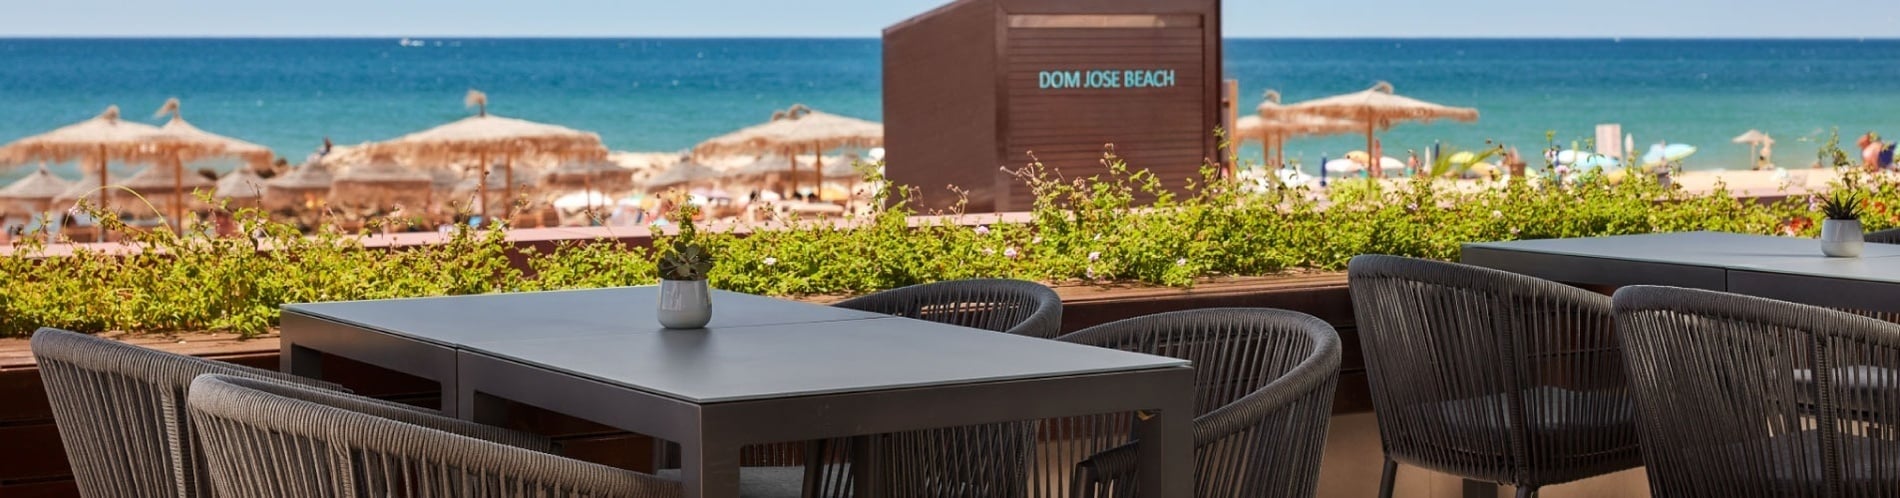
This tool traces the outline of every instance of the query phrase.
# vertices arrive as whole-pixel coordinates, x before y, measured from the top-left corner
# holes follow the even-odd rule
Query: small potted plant
[[[1822,223],[1821,241],[1823,253],[1830,257],[1857,257],[1861,254],[1864,243],[1863,227],[1859,218],[1861,213],[1861,196],[1858,190],[1850,186],[1838,188],[1821,198],[1821,208],[1825,217]]]
[[[713,255],[698,237],[693,220],[698,208],[682,201],[679,207],[673,211],[670,217],[678,226],[678,233],[663,244],[657,266],[661,278],[657,318],[663,326],[670,329],[702,329],[711,319],[710,290],[706,279],[714,264]]]

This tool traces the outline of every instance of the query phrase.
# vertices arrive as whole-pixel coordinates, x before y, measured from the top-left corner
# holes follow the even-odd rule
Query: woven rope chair
[[[835,307],[913,318],[935,322],[1041,338],[1052,338],[1059,334],[1061,323],[1061,300],[1053,290],[1034,282],[1000,279],[970,279],[923,284],[879,292],[834,303]]]
[[[163,352],[108,339],[58,329],[41,328],[29,340],[79,493],[88,498],[194,498],[210,496],[200,445],[186,415],[184,399],[191,380],[200,374],[215,373],[244,377],[273,379],[337,390],[339,386],[277,372]]]
[[[1900,227],[1890,229],[1866,233],[1863,239],[1867,242],[1889,244],[1900,244]]]
[[[494,441],[516,437],[508,431],[387,406],[352,396],[327,393],[283,384],[209,375],[196,378],[188,395],[189,415],[201,431],[214,489],[223,498],[271,498],[494,496],[658,498],[682,496],[679,482],[561,457]]]
[[[1552,282],[1479,267],[1389,256],[1361,255],[1349,261],[1349,284],[1385,457],[1380,496],[1390,498],[1398,462],[1477,480],[1514,485],[1520,497],[1535,496],[1538,488],[1636,467],[1641,461],[1618,346],[1613,332],[1610,298]]]
[[[1900,496],[1900,444],[1893,429],[1900,423],[1900,325],[1821,308],[1718,292],[1639,285],[1620,289],[1613,298],[1635,402],[1652,495],[1675,497],[1850,497]]]
[[[1309,498],[1316,493],[1319,466],[1341,359],[1341,342],[1334,328],[1320,319],[1296,312],[1259,308],[1227,308],[1170,312],[1117,321],[1062,336],[1058,340],[1190,360],[1195,368],[1195,488],[1197,497]],[[1071,462],[1068,452],[1086,452],[1070,477],[1069,496],[1080,498],[1133,497],[1137,486],[1136,443],[1131,442],[1133,422],[1129,414],[1064,419],[1047,423],[1053,439],[1068,443],[1044,445],[1057,462]],[[1047,489],[1039,489],[1037,496],[1060,496]],[[1043,482],[1060,484],[1060,475]]]
[[[907,432],[876,437],[873,449],[881,466],[873,471],[885,486],[880,496],[897,497],[1021,497],[1027,486],[1027,469],[1034,454],[1034,422],[1014,422],[998,424]],[[1039,338],[1053,338],[1060,333],[1062,304],[1056,292],[1036,282],[1001,279],[968,279],[921,284],[874,293],[834,303],[838,307]],[[808,496],[852,496],[847,440],[839,439],[806,446],[806,452],[822,456],[807,462]]]

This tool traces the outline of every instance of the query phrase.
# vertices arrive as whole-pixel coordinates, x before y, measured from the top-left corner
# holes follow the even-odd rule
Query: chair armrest
[[[1088,492],[1092,489],[1098,490],[1111,485],[1119,490],[1134,484],[1138,461],[1138,441],[1129,443],[1097,453],[1078,463],[1072,479],[1070,496],[1101,496],[1101,492]]]
[[[311,402],[458,435],[544,453],[554,453],[554,443],[546,437],[442,416],[434,411],[403,404],[360,396],[323,391],[305,386],[265,380],[231,377],[221,377],[225,382],[281,396]]]

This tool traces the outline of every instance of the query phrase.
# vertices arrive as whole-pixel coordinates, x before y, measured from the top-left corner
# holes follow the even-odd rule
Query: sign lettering
[[[1142,88],[1167,88],[1176,86],[1175,69],[1144,69],[1112,70],[1098,69],[1096,70],[1069,70],[1039,71],[1038,76],[1038,89],[1050,90],[1059,89],[1119,89]]]

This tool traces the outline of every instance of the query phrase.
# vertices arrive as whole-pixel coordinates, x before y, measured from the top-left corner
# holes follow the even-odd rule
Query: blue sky
[[[769,36],[876,37],[884,26],[941,4],[939,0],[298,0],[0,0],[0,36]],[[1863,0],[1612,0],[1539,2],[1518,0],[1371,0],[1349,1],[1299,0],[1225,0],[1225,32],[1228,37],[1814,37],[1900,37],[1900,3]]]

